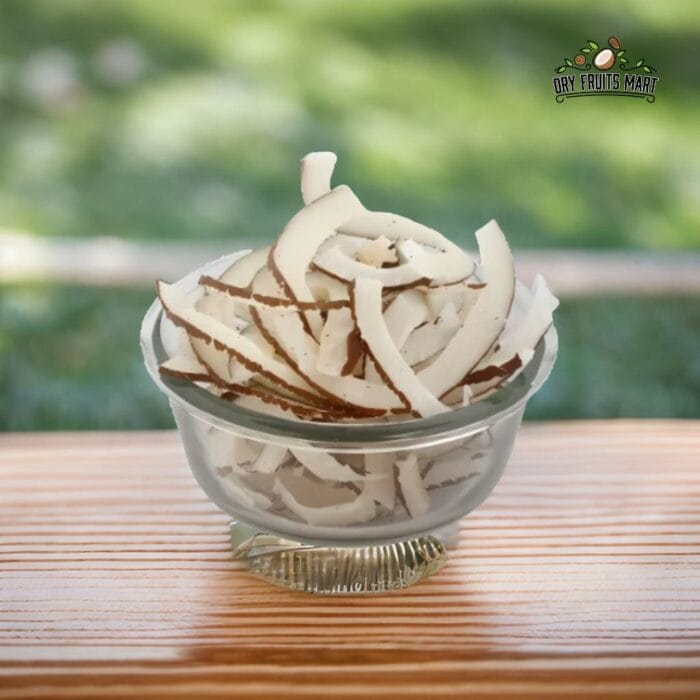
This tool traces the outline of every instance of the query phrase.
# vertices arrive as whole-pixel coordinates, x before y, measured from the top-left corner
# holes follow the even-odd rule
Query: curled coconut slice
[[[226,352],[239,361],[251,371],[261,374],[302,396],[309,396],[312,400],[316,397],[308,390],[308,386],[292,369],[261,352],[260,348],[243,335],[206,315],[202,314],[187,304],[184,295],[174,286],[158,281],[158,292],[163,308],[171,320],[185,329],[191,337],[199,338]]]
[[[314,297],[307,284],[306,275],[318,248],[326,239],[335,234],[335,228],[364,209],[361,203],[349,187],[342,185],[337,187],[305,207],[292,218],[282,231],[270,253],[269,266],[288,298],[300,302],[315,302]],[[302,317],[307,328],[316,338],[320,337],[323,322],[319,311],[305,311]]]
[[[409,409],[416,412],[421,416],[430,416],[449,411],[448,407],[443,404],[421,383],[394,344],[382,316],[381,295],[381,284],[376,280],[360,278],[355,280],[352,297],[352,308],[359,331],[370,355],[372,356],[379,372],[383,376],[398,395],[403,398]]]
[[[340,462],[327,452],[295,448],[290,448],[290,451],[297,460],[312,473],[322,480],[340,482],[344,483],[364,480],[365,476],[359,473],[349,466]]]
[[[406,217],[384,212],[365,212],[343,223],[338,227],[338,231],[345,234],[373,238],[382,236],[395,241],[408,241],[432,248],[436,252],[423,252],[410,255],[410,264],[420,275],[436,284],[447,284],[467,279],[474,271],[474,262],[469,255],[438,232]]]
[[[487,381],[492,378],[488,376],[491,371],[495,377],[502,377],[504,369],[508,369],[508,363],[515,365],[513,371],[522,368],[526,363],[522,361],[525,356],[532,356],[536,346],[552,324],[552,315],[559,303],[552,293],[541,275],[537,275],[532,285],[530,302],[525,312],[515,323],[511,324],[509,319],[494,351],[480,362],[468,377],[468,382]],[[520,362],[514,362],[515,358],[520,358]]]
[[[187,380],[195,382],[208,382],[210,378],[208,371],[200,362],[193,358],[182,356],[175,356],[160,365],[159,372],[163,375],[174,378]]]
[[[434,362],[419,372],[417,376],[430,392],[437,396],[442,396],[460,383],[488,351],[503,328],[511,306],[515,289],[515,276],[513,260],[508,244],[498,224],[492,220],[476,232],[483,272],[487,285],[482,289],[478,299],[467,315],[460,328]]]
[[[411,517],[417,517],[427,512],[430,508],[430,496],[423,482],[416,454],[411,452],[405,459],[395,461],[394,471],[397,489],[397,496]]]
[[[264,334],[267,333],[270,341],[276,344],[277,349],[291,366],[314,387],[325,395],[352,407],[372,413],[402,408],[402,401],[390,388],[379,384],[374,384],[351,375],[339,377],[324,374],[317,369],[318,355],[318,344],[305,332],[298,315],[294,312],[274,309],[268,310],[256,310],[255,318]]]
[[[398,294],[390,303],[384,312],[384,322],[395,346],[399,349],[403,348],[412,331],[430,319],[429,308],[422,293],[413,289],[409,289]]]
[[[325,151],[308,153],[301,161],[301,191],[304,204],[308,205],[330,192],[332,175],[337,161],[336,153]]]
[[[358,493],[357,487],[353,485],[343,485],[320,480],[304,469],[285,466],[277,472],[275,479],[292,494],[296,501],[303,506],[314,508],[351,502],[355,499]],[[274,491],[274,481],[272,487]]]
[[[319,507],[310,507],[302,505],[294,496],[289,489],[278,480],[274,490],[289,510],[309,524],[319,526],[341,526],[362,523],[373,519],[376,514],[376,507],[373,499],[366,492],[361,492],[354,500],[343,503]]]
[[[458,448],[437,458],[429,463],[423,474],[423,483],[427,490],[455,484],[474,479],[479,476],[479,472],[473,470],[473,464],[470,459],[472,453],[468,449]]]
[[[454,306],[450,300],[434,320],[421,326],[412,332],[401,349],[401,355],[409,365],[413,366],[426,360],[444,348],[460,327],[460,322]]]
[[[366,480],[364,486],[364,492],[372,498],[377,503],[390,511],[394,509],[396,497],[396,490],[394,478],[393,465],[395,457],[395,453],[366,453],[365,458],[365,468],[368,475],[372,477]]]
[[[369,278],[379,280],[385,288],[392,289],[409,287],[429,283],[432,278],[428,277],[411,264],[403,264],[393,267],[383,268],[364,263],[354,259],[345,254],[338,245],[320,252],[313,258],[313,265],[327,274],[350,283],[359,278]]]

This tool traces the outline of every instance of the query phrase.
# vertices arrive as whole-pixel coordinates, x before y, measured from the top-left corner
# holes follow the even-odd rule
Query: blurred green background
[[[700,244],[700,4],[696,2],[473,2],[355,1],[350,3],[123,0],[101,2],[4,0],[0,5],[0,229],[28,232],[41,237],[111,237],[161,241],[166,257],[168,241],[223,242],[235,251],[238,241],[270,241],[300,204],[297,161],[307,150],[334,149],[340,156],[336,180],[351,183],[369,208],[400,212],[434,226],[458,242],[471,245],[473,231],[491,217],[498,219],[515,248],[696,250]],[[0,283],[0,430],[144,428],[173,425],[166,406],[144,374],[137,344],[138,327],[153,288],[99,288],[34,281]],[[566,298],[557,316],[562,352],[553,377],[528,410],[528,418],[700,416],[700,305],[696,296],[600,298]],[[602,43],[614,33],[630,52],[657,67],[660,78],[656,102],[599,97],[556,104],[550,86],[554,68],[591,38]]]

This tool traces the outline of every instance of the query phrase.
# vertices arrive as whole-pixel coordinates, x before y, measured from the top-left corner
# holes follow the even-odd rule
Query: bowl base
[[[250,570],[272,584],[293,590],[322,595],[346,595],[375,594],[400,590],[412,586],[437,572],[447,561],[446,547],[433,535],[387,544],[351,547],[340,547],[309,545],[266,534],[241,523],[231,522],[230,528],[234,557],[244,561]]]

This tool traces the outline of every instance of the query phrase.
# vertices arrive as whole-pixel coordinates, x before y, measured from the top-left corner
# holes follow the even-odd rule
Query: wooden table
[[[0,699],[50,697],[70,698],[349,697],[590,698],[595,697],[700,698],[700,423],[661,421],[538,423],[523,429],[507,473],[489,501],[463,521],[460,544],[443,573],[410,590],[378,597],[316,598],[272,587],[254,578],[230,557],[225,516],[207,501],[190,476],[175,433],[16,434],[0,436]]]

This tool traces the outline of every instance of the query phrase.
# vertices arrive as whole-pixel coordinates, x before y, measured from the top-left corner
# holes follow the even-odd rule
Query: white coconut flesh
[[[196,287],[185,289],[159,282],[159,294],[165,314],[159,330],[168,359],[161,366],[162,375],[194,383],[223,400],[245,410],[299,422],[393,422],[440,414],[483,399],[517,376],[534,356],[535,348],[549,328],[557,302],[540,276],[529,291],[522,288],[514,305],[515,277],[512,256],[502,231],[494,221],[477,231],[479,262],[431,228],[395,214],[367,211],[348,186],[330,187],[336,156],[317,152],[302,160],[302,192],[305,205],[289,222],[274,245],[249,252],[237,259],[221,275],[204,274]],[[205,439],[210,446],[207,458],[232,497],[245,507],[270,510],[313,525],[348,525],[395,517],[419,517],[430,510],[433,489],[472,488],[492,447],[471,442],[412,451],[336,456],[317,450],[305,450],[210,434]]]
[[[473,453],[469,450],[464,448],[458,448],[449,453],[441,456],[430,462],[422,475],[423,482],[427,490],[457,484],[470,479],[474,479],[479,476],[480,472],[474,469],[474,464],[471,459]]]
[[[361,262],[345,254],[338,245],[321,252],[314,257],[313,262],[317,268],[340,279],[350,282],[358,278],[366,277],[378,280],[388,289],[404,287],[417,284],[428,279],[424,274],[411,264],[402,264],[395,267],[383,268]]]
[[[405,343],[401,348],[401,355],[409,365],[413,366],[426,360],[444,348],[460,327],[460,322],[453,303],[449,301],[434,320],[418,327],[410,334]]]
[[[164,309],[173,322],[185,328],[191,337],[199,337],[219,347],[237,358],[252,371],[256,371],[278,381],[284,386],[304,391],[308,390],[306,383],[289,367],[265,355],[259,347],[239,332],[206,315],[196,311],[193,307],[189,306],[183,294],[174,286],[159,281],[158,290],[160,299]]]
[[[364,490],[377,504],[382,506],[390,512],[394,510],[396,499],[396,491],[393,467],[395,458],[393,453],[368,453],[364,458],[364,466],[367,473],[373,477],[365,482]]]
[[[425,299],[425,295],[413,289],[400,293],[389,305],[383,315],[385,324],[393,342],[397,348],[402,349],[414,329],[427,322],[431,318],[430,311]]]
[[[436,396],[441,396],[457,385],[482,358],[494,342],[502,330],[511,307],[515,289],[514,263],[508,244],[498,224],[492,220],[476,232],[482,268],[486,284],[473,307],[469,311],[459,329],[433,363],[418,373],[419,380]]]
[[[300,302],[314,302],[314,297],[306,282],[306,275],[318,248],[326,239],[335,234],[335,230],[340,224],[365,209],[349,187],[342,184],[308,205],[294,216],[283,230],[272,249],[269,257],[270,265],[278,281],[290,298]],[[306,322],[313,335],[318,338],[322,327],[322,320],[318,311],[307,311],[305,315]]]
[[[391,266],[399,263],[398,255],[397,255],[395,243],[384,236],[379,237],[365,242],[356,254],[356,259],[361,263],[376,267]]]
[[[448,407],[441,403],[420,381],[393,342],[383,318],[381,304],[382,285],[376,280],[364,278],[355,280],[352,301],[354,314],[360,334],[380,372],[383,372],[394,391],[406,401],[408,409],[422,416],[430,416],[449,411]]]
[[[304,157],[301,161],[301,190],[303,202],[307,205],[312,203],[330,191],[332,175],[337,161],[337,155],[332,152],[313,152]]]
[[[359,482],[365,480],[365,475],[359,473],[354,469],[348,465],[342,463],[330,454],[320,451],[309,450],[296,448],[290,448],[290,451],[297,460],[312,473],[319,478],[324,480],[343,483],[354,482]]]
[[[279,480],[275,486],[275,494],[279,496],[288,510],[310,525],[323,526],[338,526],[362,523],[374,519],[376,512],[375,503],[371,496],[363,491],[352,501],[324,506],[314,507],[305,506],[298,501],[287,487]]]
[[[338,231],[345,234],[373,238],[383,237],[397,242],[400,252],[405,241],[432,248],[435,252],[417,251],[407,260],[423,277],[432,280],[433,284],[447,284],[468,278],[474,272],[474,262],[469,255],[438,232],[406,217],[384,212],[367,212],[338,226]]]
[[[416,453],[412,453],[404,459],[396,461],[394,466],[397,491],[398,496],[410,517],[417,517],[429,511],[431,499],[421,474]]]
[[[160,372],[166,376],[193,381],[209,381],[210,377],[207,368],[196,359],[182,355],[178,355],[171,358],[160,365]]]

